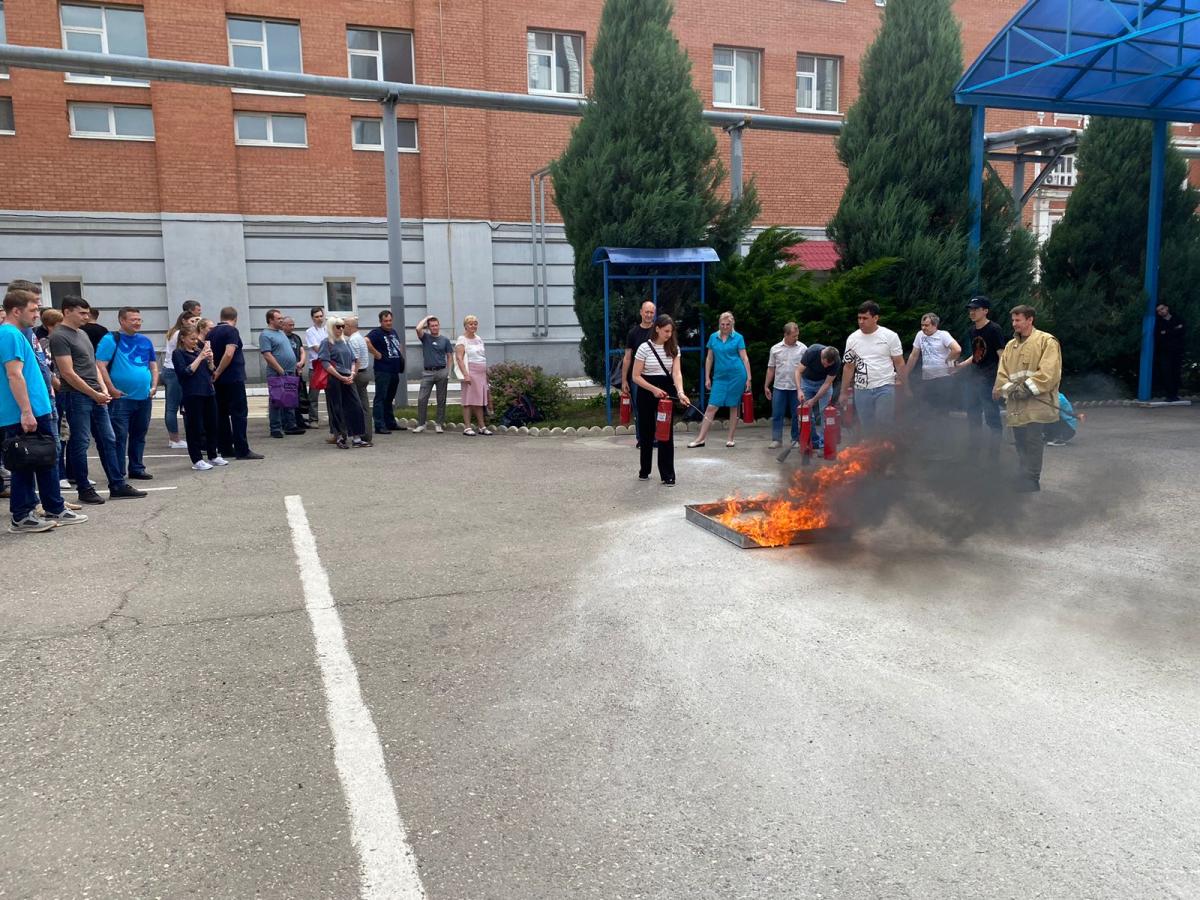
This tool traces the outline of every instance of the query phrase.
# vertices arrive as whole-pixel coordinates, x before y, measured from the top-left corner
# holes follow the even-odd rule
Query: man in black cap
[[[987,296],[977,295],[968,300],[967,309],[971,324],[961,345],[966,357],[953,363],[952,374],[964,375],[964,397],[969,429],[969,450],[973,453],[978,452],[981,436],[981,418],[988,430],[987,448],[989,459],[994,462],[998,460],[1002,429],[998,403],[991,397],[999,363],[999,355],[1006,343],[1001,328],[989,319],[991,302]]]

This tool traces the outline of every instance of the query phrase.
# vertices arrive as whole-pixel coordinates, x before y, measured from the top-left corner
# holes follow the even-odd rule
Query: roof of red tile
[[[793,246],[789,250],[790,254],[802,268],[812,271],[830,271],[836,267],[840,259],[840,255],[834,242],[823,240],[810,240]]]

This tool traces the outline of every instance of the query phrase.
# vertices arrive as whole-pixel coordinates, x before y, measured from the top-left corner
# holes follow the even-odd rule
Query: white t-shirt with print
[[[796,390],[795,371],[808,347],[798,340],[795,344],[788,346],[785,341],[781,341],[772,347],[769,355],[768,366],[775,368],[773,388],[783,390]]]
[[[914,339],[913,350],[920,350],[922,366],[922,380],[928,380],[943,377],[950,375],[949,360],[954,342],[952,336],[944,330],[936,330],[933,335],[927,335],[922,331],[918,331]]]
[[[895,384],[896,376],[893,358],[902,356],[902,346],[898,335],[892,330],[879,326],[869,336],[858,329],[847,340],[843,362],[854,365],[854,389],[871,389]]]
[[[321,344],[328,338],[327,329],[323,326],[318,327],[314,325],[306,329],[304,342],[310,356],[310,366],[315,369],[318,361],[317,358]],[[318,348],[315,352],[312,348]]]

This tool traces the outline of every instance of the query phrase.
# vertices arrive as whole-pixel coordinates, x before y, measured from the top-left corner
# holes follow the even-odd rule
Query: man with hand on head
[[[422,345],[423,371],[418,400],[418,423],[412,432],[419,433],[425,431],[430,394],[436,387],[436,403],[435,433],[444,433],[446,399],[451,362],[454,358],[454,347],[446,336],[440,334],[440,322],[436,316],[429,315],[415,325],[416,336]]]

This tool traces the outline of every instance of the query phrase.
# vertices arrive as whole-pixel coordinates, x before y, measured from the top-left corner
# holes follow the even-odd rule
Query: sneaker
[[[90,488],[82,490],[78,493],[78,499],[81,503],[95,505],[100,505],[105,503],[104,498],[101,498],[94,488]]]
[[[283,439],[285,435],[281,432],[270,432],[270,438],[277,439]]]
[[[338,437],[335,441],[336,448],[345,450],[349,449],[349,443],[343,438]]]
[[[168,449],[186,449],[187,447],[186,441],[168,441]]]
[[[285,430],[284,433],[286,435],[302,435],[306,433],[307,428],[298,428],[294,429]]]
[[[30,514],[19,520],[10,520],[10,524],[8,529],[9,533],[37,533],[51,530],[56,527],[55,522],[49,521]]]
[[[214,468],[213,464],[202,459],[192,464],[191,469],[198,471],[206,471]]]
[[[488,436],[494,435],[494,431],[489,428],[485,427],[479,432],[481,435]]]
[[[51,514],[47,513],[42,516],[44,520],[58,526],[82,523],[87,521],[88,517],[70,510],[66,508],[59,514]]]
[[[60,490],[71,490],[73,483],[64,478],[60,480]]]
[[[426,425],[422,424],[414,427],[410,430],[414,433],[423,433],[426,429]]]
[[[373,446],[372,442],[364,440],[356,436],[352,441],[352,446],[355,448],[365,448]]]
[[[235,459],[240,460],[261,460],[266,458],[262,455],[251,451],[245,454],[235,456]]]
[[[128,499],[141,498],[148,496],[146,492],[133,487],[126,483],[117,488],[110,488],[109,495],[109,499],[119,499],[124,498]]]
[[[444,433],[444,429],[443,425],[439,424],[435,424],[435,433],[440,434]]]
[[[778,440],[772,440],[768,445],[768,449],[772,450],[777,449],[781,446],[781,442]]]
[[[223,458],[223,457],[219,455],[209,460],[212,466],[225,466],[229,465],[228,461]]]
[[[471,427],[467,427],[463,432],[463,436],[475,436],[476,434],[475,430]]]
[[[127,477],[130,479],[139,480],[152,480],[153,478],[152,474],[145,472],[130,472]]]
[[[1059,440],[1051,440],[1046,442],[1047,446],[1055,447],[1059,447],[1066,446],[1067,442]]]

